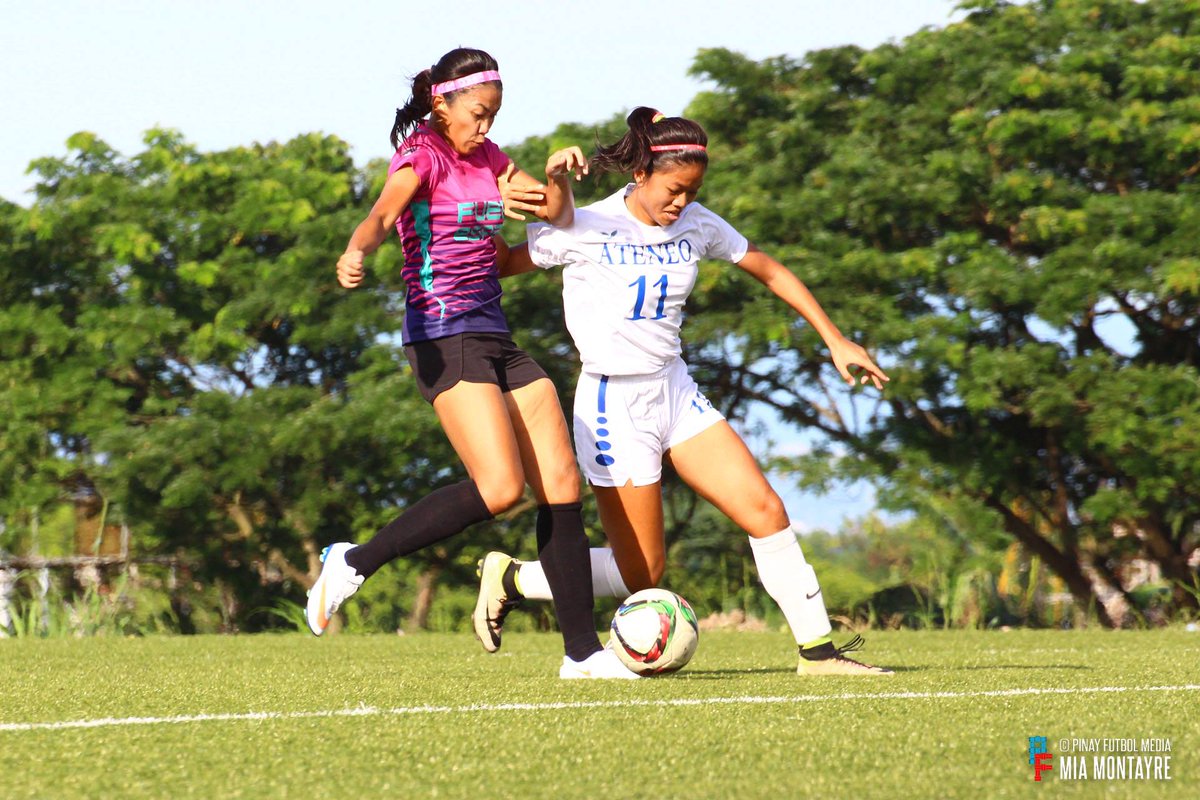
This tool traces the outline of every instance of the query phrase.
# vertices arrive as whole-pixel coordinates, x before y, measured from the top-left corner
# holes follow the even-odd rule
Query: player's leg
[[[784,612],[798,644],[805,646],[819,644],[828,637],[831,629],[814,571],[806,562],[782,501],[770,486],[745,444],[725,420],[720,420],[694,436],[672,446],[665,456],[683,481],[749,534],[751,547],[762,584]]]
[[[592,547],[589,551],[594,596],[623,598],[640,589],[654,587],[661,578],[665,561],[663,542],[660,484],[651,486],[591,487],[597,499],[601,523],[611,547]],[[493,558],[507,570],[511,588],[507,591],[521,599],[552,600],[552,595],[542,567],[537,561],[521,561],[499,553],[488,553],[488,560]],[[644,520],[640,525],[635,519]]]
[[[513,390],[508,398],[527,473],[539,503],[536,527],[539,563],[546,578],[563,638],[565,653],[559,676],[568,679],[607,678],[631,679],[636,677],[610,651],[602,649],[594,625],[594,599],[588,541],[583,526],[579,496],[579,479],[562,410],[552,383],[544,378],[530,385]]]
[[[334,611],[384,564],[452,536],[474,523],[485,520],[515,503],[523,493],[524,477],[516,439],[500,387],[489,381],[486,359],[480,358],[480,343],[465,335],[419,343],[406,349],[423,396],[432,403],[447,436],[466,467],[471,479],[435,489],[378,531],[369,541],[357,547],[347,541],[330,546],[322,553],[323,569],[311,591],[306,611],[310,629],[320,636]]]
[[[591,557],[594,595],[625,598],[633,588],[657,581],[662,571],[661,437],[653,398],[660,396],[656,381],[582,373],[579,378],[575,398],[574,418],[575,442],[580,466],[599,500],[601,522],[613,548],[592,548]],[[538,562],[524,562],[514,576],[515,588],[531,599],[549,599],[550,593]],[[631,523],[657,545],[640,548],[630,532]]]
[[[766,478],[744,442],[723,418],[693,433],[703,422],[702,416],[709,414],[707,401],[692,388],[681,387],[680,424],[665,458],[675,469],[681,479],[749,534],[749,540],[761,583],[783,611],[802,655],[799,670],[803,674],[891,674],[842,657],[849,650],[835,648],[829,636],[831,627],[815,572],[805,559],[794,529],[790,525],[785,506]],[[694,402],[692,397],[699,397],[704,402]]]
[[[481,498],[493,516],[514,506],[522,498],[526,479],[517,437],[505,397],[499,386],[489,383],[476,383],[463,381],[438,395],[434,402],[434,408],[450,443],[464,465]]]
[[[592,548],[591,564],[605,566],[603,582],[604,596],[626,596],[629,592],[654,586],[661,578],[665,562],[661,492],[661,481],[657,479],[647,485],[637,485],[631,478],[622,486],[591,485],[597,499],[601,523],[612,548]],[[535,419],[527,410],[514,410],[514,425],[519,441],[529,440],[529,446],[522,445],[526,475],[541,503],[555,504],[571,497],[578,502],[579,477],[561,412],[551,386],[543,396],[544,401],[527,404],[546,416],[545,433],[540,436],[528,431],[521,421]],[[515,404],[523,389],[512,393],[510,404]],[[613,576],[608,564],[619,565],[617,574]],[[543,458],[541,453],[550,453],[552,458]]]
[[[552,592],[556,615],[563,635],[565,655],[560,677],[627,677],[631,674],[607,653],[603,653],[594,627],[594,606],[588,541],[584,530],[579,495],[579,479],[562,409],[554,385],[530,358],[510,343],[505,349],[503,382],[509,390],[504,394],[527,479],[538,503],[536,533],[540,563]],[[503,612],[493,617],[486,601],[476,604],[475,629],[486,649],[499,648]],[[481,610],[488,615],[480,625]]]
[[[725,420],[721,419],[685,440],[673,444],[664,455],[664,460],[672,465],[681,479],[702,497],[710,502],[753,538],[767,537],[788,526],[788,516],[782,500],[769,484],[751,453],[741,438]]]
[[[526,481],[540,505],[577,503],[580,499],[580,479],[565,419],[555,387],[549,378],[543,377],[503,395],[518,447]]]
[[[548,505],[560,507],[579,503],[579,480],[574,465],[565,423],[555,389],[540,366],[506,337],[502,343],[498,340],[493,364],[498,365],[498,381],[501,385],[506,411],[511,423],[524,473],[539,506],[539,527],[545,527],[552,516]],[[519,604],[521,597],[511,586],[515,560],[501,552],[490,552],[480,562],[480,590],[472,617],[473,630],[487,652],[496,652],[500,647],[502,625],[509,612]]]
[[[487,573],[490,564],[497,585],[504,587],[501,592],[506,598],[515,599],[514,606],[524,599],[544,601],[552,601],[552,595],[541,564],[537,561],[526,561],[517,559],[503,553],[492,551],[480,563],[480,575]],[[609,547],[590,547],[589,552],[594,597],[609,597],[623,599],[631,593],[622,576],[613,550]]]
[[[556,468],[553,475],[547,473],[546,464],[558,464],[567,441],[565,425],[557,402],[550,404],[550,394],[540,403],[526,396],[527,390],[512,392],[511,401],[516,405],[513,414],[519,438],[524,425],[532,456],[526,459],[526,472],[539,478],[530,480],[543,503],[540,507],[538,520],[539,560],[522,562],[500,552],[489,552],[480,563],[480,590],[473,619],[477,635],[486,650],[493,652],[500,647],[500,625],[510,609],[526,598],[559,602],[559,591],[551,587],[554,565],[547,561],[545,543],[556,516],[555,501],[572,496],[578,489],[578,474],[572,461],[566,478],[567,470]],[[596,595],[625,597],[628,593],[609,548],[591,548],[586,550],[593,600]],[[581,385],[584,394],[595,394],[595,376],[583,376]],[[543,407],[554,424],[537,425]],[[550,461],[540,455],[541,451],[553,453]],[[542,438],[536,434],[539,427],[547,432]],[[579,557],[577,553],[570,558],[573,564]],[[547,442],[540,449],[537,445],[539,441]]]
[[[591,486],[596,497],[600,521],[610,547],[590,549],[594,596],[623,598],[636,591],[657,586],[665,567],[665,550],[660,480],[646,486],[635,486],[631,481],[621,487]],[[550,600],[552,595],[539,562],[511,560],[516,564],[513,573],[513,587],[523,599]]]
[[[448,438],[465,465],[470,479],[433,490],[378,531],[368,542],[357,546],[345,542],[330,546],[323,555],[323,569],[309,596],[309,624],[315,634],[323,631],[331,614],[383,565],[456,534],[468,526],[487,519],[517,502],[523,489],[523,474],[516,442],[501,393],[496,385],[461,382],[438,395],[433,404]]]
[[[493,384],[461,381],[438,395],[434,401],[434,409],[450,442],[467,470],[469,480],[435,490],[387,525],[370,541],[349,554],[349,562],[368,576],[385,563],[416,551],[456,534],[472,523],[487,519],[513,506],[522,497],[524,478],[517,442],[500,388]]]
[[[565,582],[562,608],[556,608],[565,637],[570,629],[569,651],[583,658],[600,647],[591,624],[590,575],[579,574],[590,571],[586,556],[587,544],[580,514],[579,483],[564,419],[553,384],[545,377],[538,378],[505,394],[504,398],[527,479],[538,503],[537,531],[539,555],[555,559],[548,566],[548,582]],[[507,590],[505,576],[513,570],[514,559],[494,551],[486,555],[480,569],[481,589],[473,617],[475,633],[486,650],[493,653],[500,647],[502,625],[509,611],[520,602],[517,592]],[[586,624],[580,624],[586,615]]]
[[[661,479],[649,485],[637,486],[631,482],[619,487],[593,486],[600,518],[611,548],[612,558],[624,583],[624,591],[616,596],[626,596],[630,593],[657,586],[663,575],[666,564]]]
[[[669,418],[661,375],[614,377],[581,374],[575,400],[574,431],[579,463],[597,499],[599,515],[610,547],[593,554],[604,562],[603,572],[610,587],[606,594],[624,599],[631,592],[652,587],[661,579],[665,564],[661,483],[665,423]]]
[[[665,557],[664,552],[660,485],[657,481],[650,486],[594,487],[602,523],[612,548],[591,548],[589,552],[594,590],[604,595],[624,598],[632,592],[621,575],[625,574],[634,590],[652,587],[661,578]],[[548,563],[543,550],[538,561],[521,562],[499,552],[490,552],[482,563],[480,603],[497,594],[513,605],[523,599],[554,600],[558,606],[558,594],[548,579]],[[588,669],[602,668],[605,675],[582,674],[582,669],[565,658],[560,677],[628,677],[613,653],[607,650],[588,660],[609,659],[610,663],[591,665]],[[499,646],[498,630],[494,642]]]

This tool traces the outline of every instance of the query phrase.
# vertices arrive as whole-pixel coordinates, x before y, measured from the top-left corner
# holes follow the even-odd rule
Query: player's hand
[[[505,216],[519,221],[527,218],[519,211],[525,211],[536,214],[540,207],[545,201],[545,186],[539,183],[522,182],[517,176],[518,170],[514,162],[510,161],[504,171],[497,179],[498,186],[503,200]]]
[[[337,278],[339,283],[343,288],[350,289],[356,288],[362,281],[364,276],[363,258],[364,254],[361,250],[347,250],[337,261]]]
[[[861,346],[843,337],[831,346],[831,357],[836,368],[841,376],[850,386],[854,386],[858,377],[858,383],[864,384],[871,380],[876,389],[882,390],[882,384],[891,380],[873,361]]]
[[[565,177],[574,171],[576,180],[581,181],[583,175],[588,174],[589,167],[588,162],[579,147],[574,146],[555,151],[547,160],[546,169],[547,178],[552,180]]]

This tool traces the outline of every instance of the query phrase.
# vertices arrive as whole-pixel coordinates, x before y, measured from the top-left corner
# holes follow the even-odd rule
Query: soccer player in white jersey
[[[861,347],[845,338],[801,281],[787,268],[752,245],[725,220],[695,201],[707,168],[707,136],[699,123],[641,107],[629,114],[627,135],[611,146],[598,148],[591,170],[632,173],[633,182],[610,197],[577,210],[571,226],[529,225],[527,245],[512,248],[502,276],[562,265],[565,320],[583,361],[573,408],[576,456],[596,495],[602,523],[611,547],[591,549],[594,594],[618,597],[659,584],[665,564],[661,478],[663,461],[669,461],[681,479],[748,533],[761,582],[785,614],[800,651],[798,672],[803,675],[888,675],[892,671],[851,660],[844,654],[861,646],[861,638],[836,648],[816,575],[806,561],[785,507],[740,437],[698,389],[681,358],[680,325],[700,259],[721,259],[735,264],[761,282],[807,320],[821,336],[841,377],[854,386],[855,375],[879,389],[889,379]],[[539,562],[522,562],[494,551],[482,561],[480,594],[472,622],[486,651],[497,651],[504,616],[523,599],[552,598]]]

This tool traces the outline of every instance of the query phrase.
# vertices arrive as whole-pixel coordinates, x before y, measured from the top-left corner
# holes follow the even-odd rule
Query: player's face
[[[695,200],[704,180],[706,165],[689,162],[657,171],[648,176],[642,171],[635,172],[634,177],[637,187],[630,196],[630,207],[636,217],[645,223],[665,227],[677,220],[685,207]]]
[[[481,146],[500,109],[502,101],[502,91],[493,83],[485,83],[459,91],[448,101],[440,95],[433,98],[433,114],[439,131],[459,154],[468,155]]]

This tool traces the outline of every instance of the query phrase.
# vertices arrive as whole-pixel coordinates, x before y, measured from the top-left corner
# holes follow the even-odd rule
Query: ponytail
[[[418,73],[412,80],[412,95],[403,108],[397,109],[395,121],[390,138],[391,143],[394,149],[398,149],[400,144],[416,126],[423,119],[431,113],[432,109],[431,86],[432,88],[431,69],[425,69]]]
[[[688,163],[696,163],[707,166],[707,134],[697,122],[681,117],[666,117],[654,109],[647,107],[637,107],[627,117],[628,132],[614,144],[605,146],[597,142],[597,149],[590,162],[591,169],[597,173],[610,172],[630,173],[640,171],[652,174],[654,169]],[[663,150],[656,149],[671,145],[678,146]]]
[[[432,89],[434,85],[476,73],[499,70],[495,59],[484,51],[470,48],[458,48],[447,53],[433,66],[420,72],[412,78],[410,98],[402,108],[397,109],[395,119],[390,138],[393,148],[398,149],[401,143],[432,110]],[[463,89],[445,92],[446,101],[450,101]],[[500,80],[490,81],[502,89]]]

